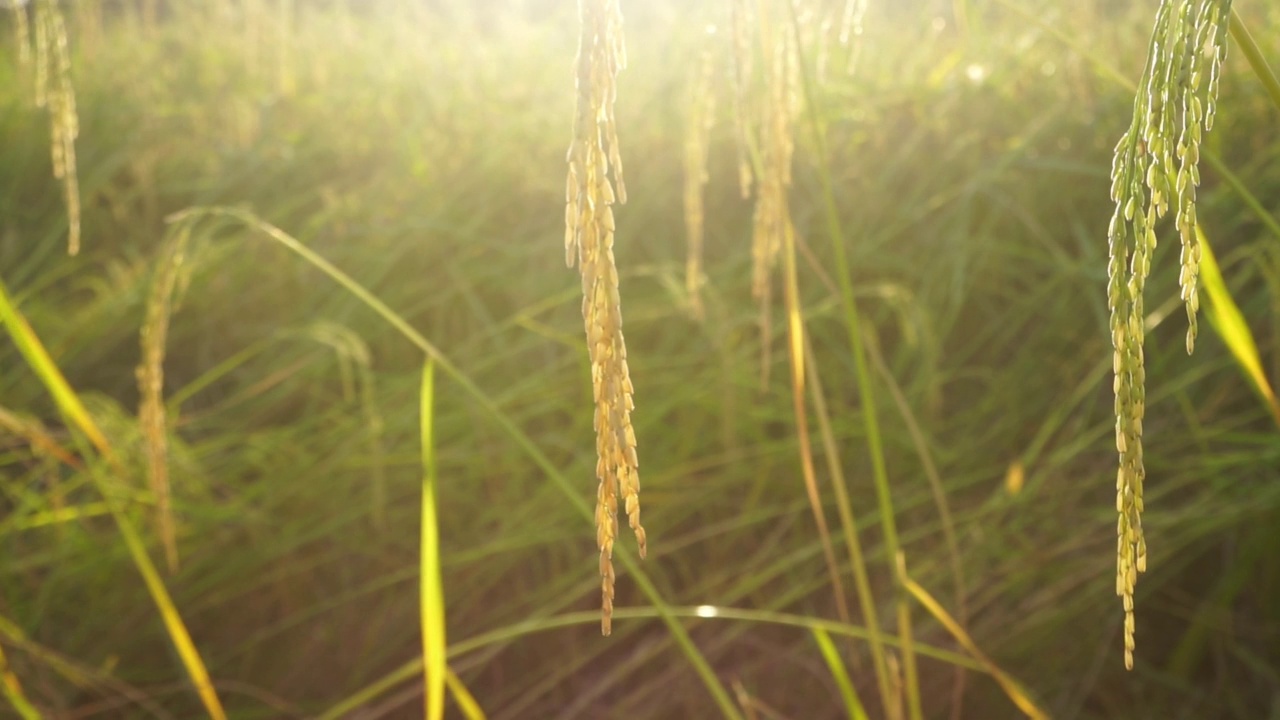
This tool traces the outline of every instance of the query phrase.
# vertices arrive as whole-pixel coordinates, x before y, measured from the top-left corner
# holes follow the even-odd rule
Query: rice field
[[[1280,718],[1280,403],[1280,143],[1280,8],[1266,2],[1049,0],[651,0],[32,0],[0,5],[0,717],[35,718],[846,718]]]

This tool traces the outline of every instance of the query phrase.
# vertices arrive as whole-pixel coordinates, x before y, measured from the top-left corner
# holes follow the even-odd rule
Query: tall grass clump
[[[1143,490],[1146,473],[1143,456],[1143,422],[1146,404],[1144,348],[1145,333],[1144,291],[1157,241],[1156,224],[1173,205],[1182,246],[1179,284],[1189,323],[1185,349],[1191,354],[1197,334],[1196,316],[1199,305],[1197,286],[1201,252],[1196,233],[1196,189],[1200,182],[1199,164],[1202,135],[1213,127],[1222,64],[1226,54],[1231,0],[1164,0],[1158,8],[1145,68],[1135,97],[1132,123],[1117,145],[1112,170],[1112,198],[1116,204],[1109,231],[1108,298],[1112,339],[1116,426],[1115,442],[1119,457],[1116,485],[1118,521],[1116,593],[1123,598],[1125,666],[1132,669],[1135,643],[1134,590],[1138,574],[1146,571],[1148,552],[1142,526]]]
[[[646,534],[640,522],[638,463],[635,432],[631,420],[633,389],[622,330],[618,272],[613,250],[615,225],[612,204],[627,202],[614,111],[617,73],[627,65],[619,0],[582,0],[580,7],[581,30],[576,75],[577,96],[573,140],[568,153],[569,166],[566,193],[566,264],[580,266],[583,296],[582,313],[586,330],[595,408],[594,427],[596,433],[598,490],[595,516],[602,594],[602,634],[610,635],[614,593],[613,545],[617,536],[617,507],[620,494],[642,558],[647,552]]]

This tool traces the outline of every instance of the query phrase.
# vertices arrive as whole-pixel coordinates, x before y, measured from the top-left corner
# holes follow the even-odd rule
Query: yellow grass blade
[[[110,493],[106,492],[99,470],[90,463],[90,474],[107,503],[134,562],[155,603],[172,641],[209,715],[215,720],[225,720],[226,716],[203,662],[138,532]],[[53,397],[63,415],[91,442],[103,458],[119,470],[119,461],[107,440],[49,355],[29,324],[13,304],[4,285],[0,282],[0,320],[29,365]]]
[[[1008,675],[980,650],[969,635],[941,605],[922,587],[906,575],[904,556],[899,552],[898,559],[898,572],[903,588],[916,599],[975,659],[979,661],[994,678],[1014,704],[1032,720],[1048,720],[1049,716],[1032,701],[1018,683]]]
[[[464,684],[451,669],[446,668],[445,678],[449,689],[454,698],[455,702],[467,720],[486,720],[486,715]]]
[[[436,467],[433,437],[434,360],[428,358],[423,370],[420,400],[420,419],[423,471],[421,522],[420,597],[423,655],[425,717],[429,720],[443,720],[445,689],[447,671],[446,656],[445,610],[439,551],[439,537],[435,497]]]
[[[828,633],[823,629],[815,627],[812,632],[830,672],[840,691],[843,698],[851,720],[868,720],[868,716],[858,697],[857,693],[847,672],[845,665]]]
[[[1208,315],[1211,323],[1245,373],[1266,402],[1276,422],[1280,426],[1280,404],[1264,372],[1259,352],[1253,336],[1242,314],[1228,290],[1210,245],[1201,228],[1197,226],[1196,230],[1201,248],[1200,282],[1210,302]]]

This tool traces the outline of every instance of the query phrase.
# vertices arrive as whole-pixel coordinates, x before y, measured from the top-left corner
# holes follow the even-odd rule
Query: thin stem
[[[1233,7],[1230,15],[1229,30],[1232,37],[1238,45],[1275,106],[1280,110],[1280,81],[1270,67],[1258,46],[1235,8]]]
[[[899,555],[900,547],[872,382],[861,332],[860,318],[854,295],[850,269],[844,245],[844,236],[829,170],[826,164],[827,156],[824,133],[817,116],[812,78],[805,63],[801,62],[800,67],[809,124],[816,150],[816,164],[823,191],[826,220],[834,254],[846,325],[855,366],[857,384],[863,403],[863,419],[877,493],[886,554],[891,560]],[[899,634],[903,641],[902,654],[909,712],[912,720],[922,720],[923,713],[920,700],[917,667],[911,640],[910,602],[900,579],[895,572],[894,581]],[[800,25],[793,2],[787,2],[798,47],[800,42]]]

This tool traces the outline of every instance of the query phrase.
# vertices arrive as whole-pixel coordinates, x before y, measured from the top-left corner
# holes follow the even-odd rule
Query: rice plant
[[[161,0],[30,2],[0,30],[0,273],[0,540],[0,706],[18,716],[625,718],[1270,717],[1277,683],[1276,465],[1277,312],[1273,81],[1266,80],[1280,13],[1259,3],[1167,2],[1153,42],[1151,4],[1014,0],[648,2]],[[34,106],[40,2],[65,15],[84,250],[69,260],[67,185],[50,172],[51,106]],[[1111,652],[1134,622],[1113,611],[1117,556],[1135,572],[1142,556],[1142,652],[1130,674]],[[1112,555],[1116,514],[1096,502],[1117,468],[1107,459],[1124,406],[1120,512],[1132,542]],[[645,438],[645,520],[661,543],[648,548],[639,519],[636,438]],[[559,272],[547,243],[562,235],[579,279]],[[1185,336],[1203,292],[1196,355],[1184,357]],[[58,89],[56,39],[47,45],[46,92]],[[1185,237],[1187,251],[1151,247],[1150,232]],[[1148,52],[1139,94],[1122,66]],[[1113,253],[1098,243],[1098,221],[1114,213]],[[1134,205],[1105,196],[1110,166]],[[627,512],[646,561],[618,533]],[[1133,124],[1117,159],[1111,129]],[[580,482],[594,468],[599,487],[592,503]]]
[[[576,262],[581,270],[583,298],[582,312],[586,330],[595,408],[593,425],[598,440],[596,525],[602,592],[602,634],[610,636],[614,594],[613,546],[617,535],[617,511],[619,495],[643,558],[647,550],[646,532],[640,523],[637,441],[631,419],[633,391],[622,328],[618,272],[613,250],[615,223],[612,204],[627,202],[614,111],[617,73],[627,65],[618,0],[585,0],[580,4],[581,26],[576,75],[577,99],[573,141],[568,154],[569,167],[566,194],[566,262],[571,268]]]

